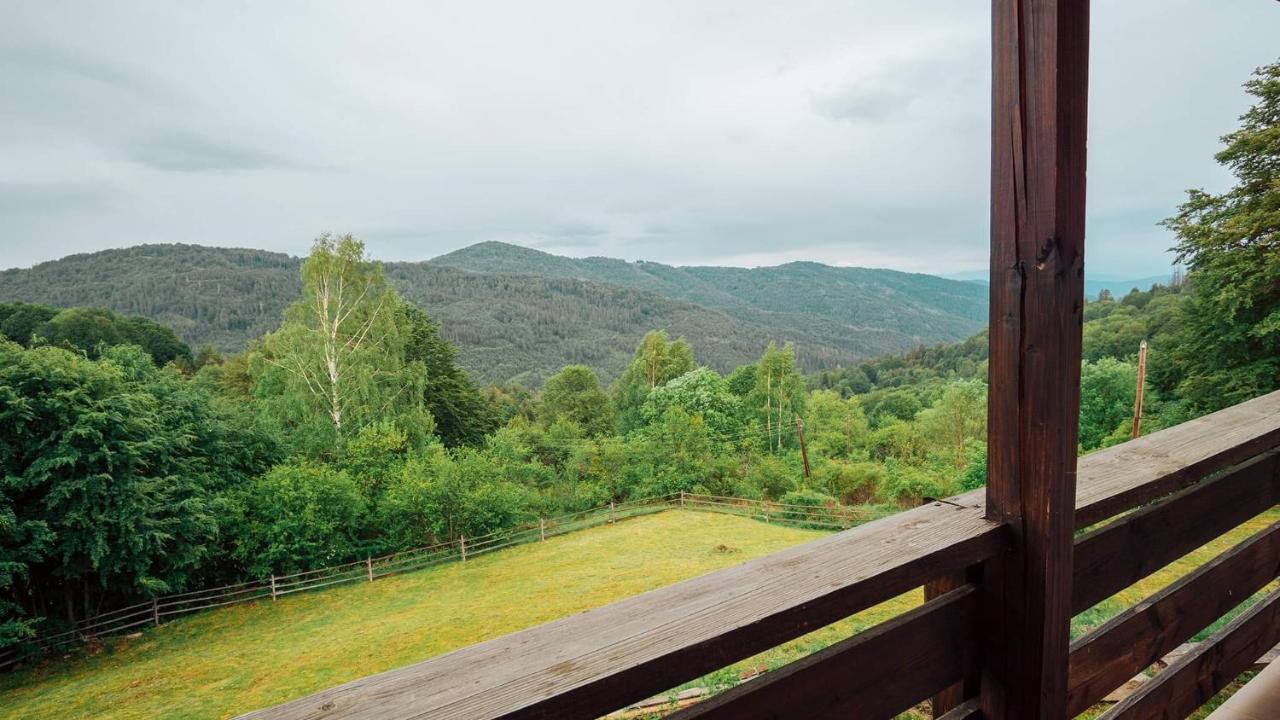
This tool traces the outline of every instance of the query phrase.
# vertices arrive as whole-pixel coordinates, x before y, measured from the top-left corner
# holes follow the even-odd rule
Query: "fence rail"
[[[189,614],[234,604],[276,599],[289,594],[356,582],[370,582],[380,578],[424,569],[448,562],[462,562],[480,555],[638,516],[675,508],[730,514],[778,524],[836,530],[847,528],[872,516],[859,508],[838,505],[811,506],[680,492],[605,505],[563,515],[540,518],[539,521],[474,537],[466,537],[326,567],[216,587],[168,594],[83,619],[70,629],[33,638],[22,645],[0,651],[0,669],[9,668],[28,657],[96,639],[103,639],[162,623]]]

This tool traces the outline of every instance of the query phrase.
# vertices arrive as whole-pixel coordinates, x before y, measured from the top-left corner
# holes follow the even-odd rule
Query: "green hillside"
[[[589,364],[608,380],[622,370],[643,333],[656,328],[697,339],[699,362],[723,371],[755,359],[770,341],[796,343],[801,368],[815,371],[919,345],[967,337],[985,324],[986,291],[978,286],[921,275],[804,263],[754,269],[670,266],[599,258],[577,260],[498,243],[484,243],[423,263],[386,263],[387,272],[402,295],[442,322],[442,333],[460,346],[462,363],[480,382],[518,381],[535,385],[566,364]],[[283,308],[299,293],[300,258],[257,250],[178,245],[147,245],[68,257],[29,268],[0,271],[0,302],[19,300],[61,306],[102,306],[123,314],[147,316],[171,327],[194,349],[207,343],[231,352],[278,325]]]

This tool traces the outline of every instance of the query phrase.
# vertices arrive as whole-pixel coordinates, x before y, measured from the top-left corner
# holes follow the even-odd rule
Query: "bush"
[[[287,574],[353,560],[360,548],[359,538],[366,504],[360,489],[347,473],[327,465],[304,463],[278,465],[249,484],[242,498],[243,522],[237,529],[234,553],[252,575]]]
[[[755,487],[766,497],[776,500],[787,493],[797,489],[801,473],[798,459],[793,463],[791,458],[769,455],[755,456],[750,460],[746,475],[748,484]]]
[[[946,495],[945,486],[937,474],[926,468],[909,465],[891,459],[886,461],[885,467],[888,478],[886,489],[888,495],[902,506],[908,508],[920,505],[925,497],[937,498]]]
[[[823,527],[835,521],[831,514],[830,509],[837,503],[834,497],[808,489],[802,489],[785,493],[778,502],[785,506],[778,515],[780,519],[804,525]]]
[[[884,467],[877,463],[834,460],[826,460],[818,463],[813,472],[813,478],[816,485],[826,490],[846,505],[872,503],[880,493],[886,481]]]

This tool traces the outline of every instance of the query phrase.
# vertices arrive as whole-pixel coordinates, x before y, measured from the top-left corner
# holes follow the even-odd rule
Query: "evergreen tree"
[[[1215,156],[1218,162],[1232,170],[1237,184],[1221,195],[1192,189],[1176,215],[1164,223],[1178,235],[1178,259],[1187,264],[1191,296],[1184,310],[1184,331],[1177,349],[1183,375],[1177,389],[1196,411],[1208,411],[1234,404],[1280,387],[1280,62],[1259,68],[1245,87],[1256,103],[1242,116],[1240,128],[1222,139],[1226,147]]]

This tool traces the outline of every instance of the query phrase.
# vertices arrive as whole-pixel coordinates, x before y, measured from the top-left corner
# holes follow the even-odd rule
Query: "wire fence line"
[[[876,516],[864,508],[839,505],[802,505],[682,492],[616,503],[552,517],[476,537],[460,536],[454,540],[317,569],[203,589],[168,594],[81,620],[70,630],[38,636],[0,652],[0,669],[5,669],[32,655],[50,652],[79,643],[135,632],[146,626],[158,626],[179,616],[233,604],[276,599],[289,594],[354,582],[371,582],[377,579],[450,562],[464,562],[479,555],[638,516],[678,508],[729,514],[777,524],[829,530],[846,529]]]

